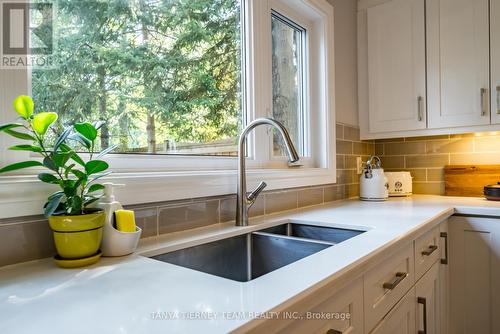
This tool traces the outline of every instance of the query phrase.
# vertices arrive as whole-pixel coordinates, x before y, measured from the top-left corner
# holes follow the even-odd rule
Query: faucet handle
[[[261,182],[255,190],[250,193],[247,197],[247,200],[251,202],[253,205],[253,203],[256,199],[258,196],[267,185],[265,182]]]

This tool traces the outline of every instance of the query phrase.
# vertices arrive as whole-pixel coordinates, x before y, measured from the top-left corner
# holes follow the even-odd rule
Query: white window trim
[[[334,52],[333,7],[324,0],[244,0],[246,21],[245,62],[247,67],[245,82],[247,99],[245,101],[250,119],[258,116],[256,111],[264,111],[258,117],[270,115],[272,100],[271,74],[271,8],[283,12],[294,8],[314,19],[306,23],[302,16],[290,17],[315,32],[312,37],[317,46],[316,55],[308,55],[317,67],[317,80],[313,80],[309,89],[316,94],[316,103],[311,103],[311,108],[317,108],[318,112],[313,114],[312,124],[318,124],[311,130],[319,135],[310,139],[314,166],[307,161],[308,166],[300,168],[287,168],[283,159],[272,159],[272,150],[268,149],[272,143],[265,127],[256,128],[250,139],[247,178],[249,190],[264,179],[268,184],[267,190],[335,183],[336,177],[334,74]],[[236,176],[237,158],[224,157],[124,155],[118,154],[106,158],[114,172],[106,180],[127,185],[117,191],[117,198],[124,204],[133,204],[166,201],[180,199],[231,194],[236,192]],[[36,177],[37,169],[30,169],[28,174],[21,174],[14,176],[0,176],[0,218],[40,214],[48,194],[57,188],[40,182]],[[26,71],[0,70],[0,107],[4,112],[0,113],[0,124],[16,118],[10,103],[17,95],[29,93],[29,79]],[[0,135],[0,165],[16,162],[24,158],[29,159],[28,153],[6,151],[15,141],[4,135]],[[187,160],[189,165],[200,167],[186,170]],[[259,41],[259,48],[252,47]]]

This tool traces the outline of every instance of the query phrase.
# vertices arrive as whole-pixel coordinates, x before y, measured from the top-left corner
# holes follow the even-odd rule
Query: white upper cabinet
[[[490,23],[491,31],[490,29],[491,61],[491,119],[493,124],[500,124],[500,0],[491,0],[490,9]]]
[[[373,133],[422,129],[426,129],[426,94],[425,71],[425,0],[392,0],[366,9],[366,26],[368,73],[368,103],[369,131]]]
[[[484,125],[490,124],[489,95],[489,5],[488,0],[427,0],[427,55],[428,91],[428,122],[429,128],[437,128]]]

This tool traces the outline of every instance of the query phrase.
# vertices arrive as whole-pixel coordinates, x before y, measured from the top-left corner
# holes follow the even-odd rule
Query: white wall
[[[334,6],[335,12],[335,36],[335,69],[336,73],[335,82],[336,87],[335,91],[336,105],[336,121],[350,125],[359,126],[357,96],[357,0],[327,0]]]

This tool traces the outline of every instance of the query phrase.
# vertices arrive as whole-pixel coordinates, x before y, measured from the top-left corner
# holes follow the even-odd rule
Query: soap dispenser
[[[142,230],[137,226],[135,232],[123,232],[118,230],[115,225],[115,217],[114,212],[117,210],[123,210],[123,206],[116,200],[114,193],[114,187],[122,187],[125,185],[119,184],[108,183],[103,183],[104,189],[104,194],[103,196],[96,206],[105,212],[106,218],[104,225],[102,244],[102,252],[103,256],[122,256],[130,254],[134,252],[139,241]]]

